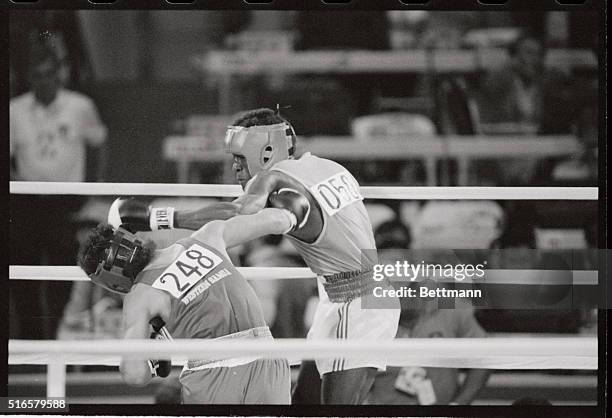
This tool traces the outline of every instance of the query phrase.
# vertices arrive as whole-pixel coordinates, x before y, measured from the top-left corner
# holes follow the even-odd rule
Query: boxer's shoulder
[[[180,255],[185,249],[181,244],[174,244],[170,246],[155,252],[155,254],[151,260],[137,277],[136,282],[150,285],[154,281],[156,280],[160,273],[162,271],[172,264]]]

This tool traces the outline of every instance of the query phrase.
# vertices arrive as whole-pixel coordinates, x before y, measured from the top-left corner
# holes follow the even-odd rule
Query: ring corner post
[[[61,357],[54,356],[49,359],[47,366],[47,392],[46,396],[49,398],[65,398],[66,394],[66,365]]]

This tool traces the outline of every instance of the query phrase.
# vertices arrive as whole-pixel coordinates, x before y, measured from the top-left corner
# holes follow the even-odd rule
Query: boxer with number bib
[[[376,250],[373,232],[357,180],[343,167],[335,162],[306,153],[298,159],[294,159],[296,136],[291,125],[275,111],[268,109],[259,109],[244,113],[227,130],[225,142],[234,159],[233,170],[245,193],[233,202],[219,204],[188,212],[176,211],[172,208],[148,208],[134,200],[119,200],[114,203],[108,218],[111,223],[131,222],[143,229],[184,228],[195,229],[216,216],[229,217],[232,212],[247,214],[255,213],[274,203],[281,194],[286,205],[292,205],[295,195],[282,193],[291,189],[308,200],[310,211],[296,229],[287,235],[312,271],[317,274],[320,300],[308,338],[313,339],[360,339],[384,342],[393,340],[397,331],[400,311],[399,300],[388,298],[385,308],[362,307],[363,297],[372,294],[373,285],[371,266],[377,263],[374,251],[365,253],[361,250]],[[316,360],[316,367],[322,380],[320,401],[327,404],[362,404],[374,380],[377,370],[385,370],[386,359],[345,359],[339,352],[336,358]],[[306,376],[313,374],[312,362],[304,362],[293,398],[293,403],[311,403],[314,382],[304,383]],[[376,286],[391,286],[380,281]]]
[[[333,161],[305,153],[298,159],[292,158],[295,136],[291,127],[278,113],[267,108],[246,113],[236,124],[249,126],[230,127],[226,139],[230,151],[234,156],[234,170],[239,181],[246,178],[245,194],[237,200],[241,213],[255,213],[266,205],[271,194],[278,190],[294,189],[308,198],[312,210],[302,226],[287,235],[310,269],[318,275],[319,303],[307,338],[312,339],[358,339],[382,342],[393,340],[398,328],[400,309],[399,300],[387,300],[384,308],[362,306],[363,297],[371,295],[374,285],[389,286],[389,283],[377,283],[373,281],[371,267],[378,262],[373,255],[376,251],[362,252],[376,249],[372,228],[357,181],[344,167]],[[321,377],[321,402],[325,404],[362,404],[379,370],[386,370],[386,360],[380,358],[350,359],[342,358],[342,352],[336,358],[316,359],[316,366]],[[274,137],[279,125],[287,127],[287,149],[271,146],[259,131],[268,129],[268,138]],[[305,402],[310,383],[300,376],[293,398],[294,403]],[[307,375],[309,363],[304,363],[300,374]]]
[[[301,223],[308,210],[308,202],[304,197],[294,196],[292,208],[284,206],[282,198],[277,200],[275,208],[267,208],[256,214],[238,216],[226,221],[212,221],[188,237],[167,248],[156,250],[152,241],[143,242],[127,224],[115,229],[110,225],[100,225],[93,232],[79,254],[79,264],[94,283],[113,291],[126,294],[124,302],[124,330],[126,339],[140,339],[149,337],[151,323],[154,332],[151,338],[230,339],[272,339],[271,333],[265,322],[261,306],[252,288],[231,263],[225,249],[270,234],[281,234],[291,231]],[[289,404],[291,380],[288,360],[247,357],[224,359],[189,359],[180,376],[183,403],[214,404]],[[167,376],[170,366],[168,361],[123,358],[120,368],[123,378],[128,384],[143,385],[156,376]]]

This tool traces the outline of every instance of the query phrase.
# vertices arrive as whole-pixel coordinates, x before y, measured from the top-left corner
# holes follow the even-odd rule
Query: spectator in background
[[[410,247],[411,239],[411,233],[408,227],[398,218],[385,222],[379,225],[374,232],[376,245],[379,252],[385,252],[386,250],[403,249],[407,249]]]
[[[387,367],[386,372],[379,372],[367,399],[368,404],[470,404],[487,381],[489,374],[488,370],[469,370],[463,384],[459,385],[458,370],[443,368],[402,367]],[[455,338],[472,337],[481,338],[487,336],[474,317],[472,306],[467,302],[460,299],[455,302],[455,309],[440,309],[438,299],[426,300],[419,298],[401,298],[402,310],[397,338]],[[410,254],[406,251],[411,245],[411,234],[409,229],[398,219],[382,223],[375,231],[375,238],[381,262],[392,264],[396,261],[410,259]]]
[[[80,94],[62,88],[60,77],[61,64],[51,42],[53,36],[47,32],[40,35],[29,50],[29,78],[31,91],[10,100],[10,131],[9,135],[11,163],[10,172],[11,180],[32,181],[66,181],[78,182],[101,177],[104,167],[106,129],[99,119],[95,106],[90,99]],[[10,263],[26,265],[74,265],[76,250],[76,226],[72,219],[84,202],[78,197],[37,195],[12,197],[10,203],[10,240],[11,244]],[[43,282],[11,282],[11,297],[19,301],[20,318],[13,322],[14,331],[21,330],[19,335],[10,335],[14,338],[53,338],[63,306],[68,296],[70,283],[53,283]],[[88,146],[97,153],[97,167],[86,166]],[[91,170],[86,177],[86,168]]]
[[[104,144],[107,132],[100,120],[94,103],[84,95],[62,88],[61,63],[51,43],[52,35],[43,32],[32,48],[29,59],[29,82],[32,90],[11,100],[10,105],[10,153],[13,163],[11,170],[11,178],[26,181],[86,181],[86,147],[90,146],[100,151],[96,175],[101,178],[104,167]]]
[[[485,369],[468,369],[463,383],[459,384],[459,370],[447,368],[417,367],[387,367],[386,372],[379,372],[367,399],[368,404],[398,405],[396,404],[445,405],[451,404],[468,405],[473,401],[486,383],[490,372]],[[456,300],[454,309],[439,309],[437,299],[426,301],[421,298],[410,298],[410,307],[406,298],[402,298],[402,311],[397,338],[483,338],[487,335],[473,315],[473,309],[469,303],[461,300]]]
[[[535,125],[538,121],[541,113],[542,73],[544,66],[545,51],[541,42],[533,36],[525,34],[519,36],[509,48],[510,59],[496,70],[492,71],[486,78],[483,85],[480,109],[480,114],[483,122],[488,123],[514,122]]]
[[[16,13],[12,13],[9,20],[10,62],[14,67],[17,76],[16,85],[17,95],[27,91],[29,82],[27,78],[29,47],[31,43],[41,32],[50,31],[53,35],[52,45],[61,61],[60,73],[65,85],[73,87],[91,81],[93,77],[93,69],[85,47],[86,43],[82,35],[82,23],[79,16],[79,11],[72,10],[27,10],[23,9]]]
[[[551,333],[577,333],[586,314],[578,309],[569,309],[561,300],[567,297],[569,283],[563,274],[559,274],[559,282],[567,286],[548,286],[544,284],[527,286],[520,286],[509,284],[491,286],[487,287],[487,303],[493,309],[478,309],[477,318],[488,332]],[[541,280],[540,271],[548,269],[554,270],[560,253],[555,251],[557,255],[545,261],[546,251],[541,248],[537,248],[536,227],[539,223],[537,208],[519,206],[508,211],[507,226],[500,240],[502,250],[492,251],[487,268],[505,270],[522,270],[522,279],[532,279],[535,284]],[[576,252],[572,259],[573,266],[579,269],[580,252]],[[577,304],[571,307],[577,307],[580,297],[571,302]],[[558,218],[560,213],[553,213],[551,217]]]
[[[571,96],[567,78],[560,71],[544,68],[546,51],[540,38],[523,31],[509,47],[509,60],[486,76],[481,89],[479,112],[483,123],[517,123],[517,132],[530,133],[538,132],[548,134],[569,132],[572,118]]]
[[[509,60],[486,76],[479,95],[479,113],[484,131],[492,133],[553,134],[570,133],[573,110],[568,79],[558,71],[545,69],[544,62],[546,53],[542,41],[532,34],[524,32],[509,47]],[[515,161],[501,165],[499,183],[504,184],[526,184],[534,174],[535,165],[532,161],[524,162]]]
[[[540,186],[546,185],[551,186],[596,187],[598,183],[598,124],[599,120],[598,109],[598,80],[584,80],[577,84],[576,92],[574,96],[576,112],[573,122],[573,130],[580,145],[574,154],[563,160],[553,159],[547,160],[538,168],[530,184]]]

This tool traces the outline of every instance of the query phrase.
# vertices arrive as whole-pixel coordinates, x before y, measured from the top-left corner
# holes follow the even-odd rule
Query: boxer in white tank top
[[[308,198],[311,210],[306,222],[298,229],[287,235],[307,264],[318,275],[319,301],[313,324],[308,334],[308,339],[360,339],[381,342],[393,340],[397,332],[400,310],[399,300],[387,300],[385,306],[364,308],[362,304],[363,298],[371,294],[375,283],[371,275],[372,265],[377,263],[373,231],[357,181],[344,167],[330,160],[317,157],[307,153],[295,160],[292,154],[295,144],[295,135],[290,125],[275,112],[268,108],[249,112],[238,119],[234,125],[240,126],[234,134],[229,130],[226,139],[229,150],[234,156],[233,169],[237,179],[245,189],[245,194],[235,201],[240,206],[239,213],[255,213],[267,206],[269,194],[284,188],[294,189]],[[322,379],[321,402],[328,404],[361,404],[370,389],[377,371],[386,369],[385,359],[346,359],[338,352],[338,357],[316,360],[316,366]],[[300,375],[293,399],[294,403],[303,402],[304,383]],[[286,141],[283,148],[282,136],[285,125]],[[267,126],[269,130],[267,136],[260,134]],[[254,130],[245,135],[244,127]],[[302,372],[307,373],[303,366]]]
[[[291,189],[306,197],[310,206],[309,213],[295,230],[287,235],[307,264],[318,275],[319,301],[313,324],[308,334],[308,339],[358,339],[381,342],[394,340],[397,331],[400,311],[399,300],[386,298],[384,306],[362,306],[365,297],[371,297],[374,285],[390,287],[389,283],[372,281],[372,265],[377,263],[373,231],[357,181],[345,168],[335,162],[306,153],[300,159],[294,159],[295,142],[296,136],[290,124],[272,109],[259,109],[242,114],[228,129],[225,140],[234,159],[233,172],[246,193],[231,203],[221,203],[194,211],[176,211],[172,208],[149,208],[135,201],[124,201],[112,206],[112,215],[121,223],[128,222],[142,229],[184,228],[195,229],[214,219],[226,219],[238,213],[249,214],[256,213],[268,205],[270,196],[283,189]],[[385,370],[386,360],[374,357],[369,359],[346,359],[339,352],[337,357],[317,360],[316,367],[322,380],[320,402],[328,404],[360,404],[364,401],[378,370]],[[305,390],[313,390],[311,381],[306,389],[301,379],[311,371],[312,362],[303,362],[293,403],[303,403]]]

